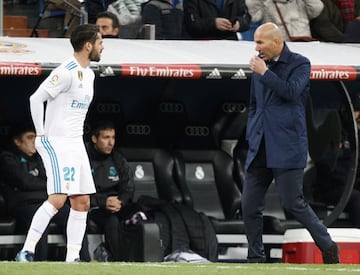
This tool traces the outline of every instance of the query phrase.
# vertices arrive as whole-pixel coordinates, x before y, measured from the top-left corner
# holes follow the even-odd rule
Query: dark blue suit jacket
[[[310,78],[310,61],[305,57],[301,55],[290,51],[284,42],[284,48],[277,62],[262,76],[255,73],[252,74],[247,131],[246,135],[249,146],[245,168],[247,169],[255,157],[258,151],[262,137],[264,136],[267,162],[267,168],[304,168],[306,165],[308,148],[305,110],[306,100],[309,94]]]

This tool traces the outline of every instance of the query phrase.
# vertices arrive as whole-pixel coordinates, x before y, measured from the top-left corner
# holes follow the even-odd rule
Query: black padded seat
[[[11,217],[0,217],[0,235],[10,235],[14,234],[15,230],[15,219]]]
[[[182,201],[182,197],[175,183],[173,174],[174,168],[174,160],[171,154],[166,150],[159,148],[132,148],[128,147],[120,149],[127,160],[133,171],[135,188],[134,201],[141,195],[151,196],[172,202],[181,203]]]
[[[14,234],[15,230],[15,220],[14,218],[9,216],[7,212],[7,205],[6,200],[4,195],[0,193],[0,235],[9,235]],[[1,186],[1,182],[0,184]]]
[[[175,150],[174,154],[176,166],[177,184],[183,195],[185,203],[193,207],[196,211],[204,213],[212,219],[216,233],[237,234],[243,233],[243,222],[240,218],[240,214],[241,194],[233,178],[233,161],[230,155],[220,150]]]

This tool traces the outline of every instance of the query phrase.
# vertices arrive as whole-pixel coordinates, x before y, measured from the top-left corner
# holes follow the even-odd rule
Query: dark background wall
[[[90,109],[85,129],[86,134],[91,128],[91,122],[100,119],[111,119],[116,123],[118,130],[118,146],[169,146],[207,148],[211,148],[218,145],[220,139],[232,139],[241,137],[244,125],[239,125],[238,118],[245,120],[249,91],[250,80],[208,80],[204,79],[196,80],[110,77],[102,78],[98,77],[95,82],[95,97]],[[29,97],[45,77],[1,77],[0,82],[1,89],[0,98],[0,142],[5,143],[10,128],[15,124],[22,123],[30,119],[29,104]],[[322,81],[311,81],[311,93],[315,109],[328,108],[339,109],[344,99],[344,94],[340,82]],[[360,82],[348,82],[344,84],[352,91],[360,91]],[[230,128],[225,131],[226,127]]]

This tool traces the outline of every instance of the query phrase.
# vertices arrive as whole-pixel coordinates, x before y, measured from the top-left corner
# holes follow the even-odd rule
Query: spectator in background
[[[360,17],[359,15],[356,19],[348,23],[348,24],[345,31],[344,36],[343,42],[348,43],[360,43]]]
[[[96,23],[97,15],[101,12],[103,12],[107,10],[109,5],[115,1],[116,0],[86,0],[86,8],[88,15],[88,23],[94,24]]]
[[[239,38],[238,32],[246,31],[249,27],[251,18],[244,0],[222,1],[224,0],[184,0],[184,21],[186,30],[191,39],[221,39],[238,40]]]
[[[341,10],[343,14],[345,29],[344,37],[343,42],[348,43],[360,43],[360,0],[338,0]]]
[[[142,4],[141,15],[143,24],[151,24],[155,25],[155,39],[182,39],[183,19],[183,8],[182,3],[178,2],[173,4],[170,0],[150,0]]]
[[[260,21],[263,23],[271,22],[276,24],[280,29],[285,40],[290,40],[283,25],[282,21],[276,7],[277,5],[285,22],[291,36],[311,36],[310,25],[310,20],[319,16],[323,9],[324,5],[321,0],[275,0],[276,4],[275,4],[273,0],[245,0],[252,18],[252,22],[256,22]]]
[[[119,21],[116,15],[110,12],[106,11],[98,13],[96,20],[96,23],[103,38],[119,38],[120,28]]]
[[[131,170],[126,160],[120,152],[114,148],[115,144],[115,128],[112,122],[106,121],[99,121],[92,130],[91,138],[91,142],[87,144],[87,149],[92,169],[93,176],[96,188],[96,193],[91,196],[91,206],[93,209],[89,214],[89,218],[93,221],[104,231],[105,239],[105,245],[111,255],[111,259],[114,261],[122,260],[120,251],[121,245],[121,221],[126,218],[126,207],[132,200],[134,189],[134,185]]]
[[[339,6],[342,13],[343,20],[345,28],[346,28],[348,24],[354,20],[355,20],[356,17],[360,16],[360,1],[358,0],[337,0]]]
[[[1,179],[4,184],[9,214],[15,218],[17,232],[26,233],[28,230],[33,216],[36,211],[47,198],[45,169],[41,158],[35,148],[35,129],[29,124],[25,124],[14,128],[12,141],[8,149],[0,154],[0,171]],[[49,229],[47,229],[36,246],[35,261],[48,261],[48,246],[47,237]],[[66,223],[70,208],[66,203],[53,218],[52,220],[65,235]],[[89,262],[90,258],[87,247],[87,241],[85,237],[83,248],[81,252],[81,259]]]
[[[137,38],[140,29],[142,25],[141,18],[141,4],[147,0],[117,0],[108,5],[107,10],[117,15],[121,28],[120,38],[132,39]]]
[[[310,25],[312,36],[320,41],[331,42],[342,42],[344,38],[344,32],[345,28],[342,13],[339,5],[337,0],[322,0],[324,7],[320,15],[310,21]]]

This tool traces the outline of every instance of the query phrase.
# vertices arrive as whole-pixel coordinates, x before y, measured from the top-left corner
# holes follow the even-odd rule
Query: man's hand
[[[239,21],[236,21],[234,25],[232,27],[231,31],[235,32],[239,31],[240,27],[240,25]]]
[[[249,66],[252,71],[261,75],[263,75],[268,69],[264,60],[257,56],[255,56],[251,58]]]
[[[113,213],[118,212],[119,212],[121,208],[121,204],[122,204],[120,200],[119,200],[117,196],[108,196],[106,202],[106,209]]]
[[[233,27],[231,22],[229,22],[231,21],[225,18],[216,18],[215,20],[216,28],[221,31],[232,31]]]

